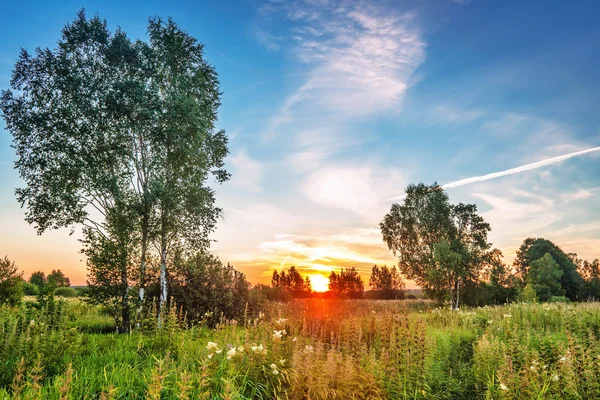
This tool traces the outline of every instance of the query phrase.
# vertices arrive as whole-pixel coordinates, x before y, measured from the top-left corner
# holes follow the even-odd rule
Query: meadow
[[[263,311],[238,321],[223,321],[213,328],[201,323],[186,329],[184,318],[173,309],[162,317],[160,327],[154,318],[141,319],[139,328],[127,334],[116,334],[114,321],[103,314],[101,309],[77,299],[53,302],[38,310],[28,302],[18,307],[3,306],[0,311],[0,398],[55,399],[425,399],[600,399],[600,306],[596,303],[564,304],[516,304],[456,311],[436,308],[433,303],[422,300],[389,301],[317,299],[297,300],[287,303],[268,303]]]

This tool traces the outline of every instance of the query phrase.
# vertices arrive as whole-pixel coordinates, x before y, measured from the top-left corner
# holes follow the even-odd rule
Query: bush
[[[28,296],[37,296],[39,293],[39,289],[37,285],[29,283],[30,282],[23,282],[23,284],[24,294]]]
[[[21,302],[23,295],[23,282],[21,274],[19,273],[14,261],[10,261],[5,255],[4,259],[0,259],[0,305],[7,304],[14,306]]]
[[[548,301],[551,303],[570,303],[571,301],[567,297],[563,296],[551,296]]]
[[[59,297],[65,297],[70,298],[78,296],[76,290],[70,287],[59,287],[55,289],[54,294]]]

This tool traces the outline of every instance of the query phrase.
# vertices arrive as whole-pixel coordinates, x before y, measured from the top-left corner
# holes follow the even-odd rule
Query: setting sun
[[[329,279],[326,277],[320,274],[312,274],[307,276],[310,278],[312,289],[316,292],[325,292],[329,290]]]

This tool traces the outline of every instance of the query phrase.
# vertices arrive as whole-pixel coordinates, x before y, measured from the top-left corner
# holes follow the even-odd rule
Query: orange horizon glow
[[[328,278],[321,274],[310,274],[308,276],[311,282],[312,290],[316,292],[327,292],[329,289],[329,278]]]

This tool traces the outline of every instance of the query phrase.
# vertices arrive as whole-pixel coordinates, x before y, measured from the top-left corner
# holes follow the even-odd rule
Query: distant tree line
[[[596,300],[600,298],[600,271],[598,259],[590,262],[578,259],[576,254],[567,254],[551,241],[541,238],[527,238],[519,248],[512,270],[503,263],[501,251],[493,248],[487,237],[491,227],[477,212],[477,205],[460,203],[455,205],[451,204],[445,191],[437,184],[426,184],[408,185],[403,203],[393,205],[380,224],[383,240],[398,258],[399,271],[406,277],[415,281],[430,297],[457,309],[460,304],[472,305],[499,304],[520,300],[527,301],[575,301]]]

